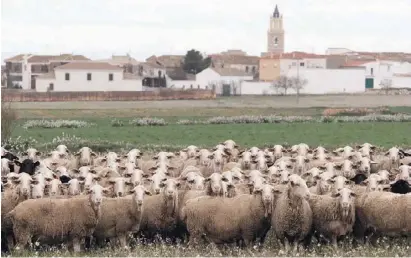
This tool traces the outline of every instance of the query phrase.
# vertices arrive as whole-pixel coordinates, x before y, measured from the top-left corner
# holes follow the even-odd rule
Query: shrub
[[[140,118],[134,119],[130,121],[129,122],[130,125],[139,126],[163,126],[167,125],[167,122],[162,118],[155,118],[143,117],[145,118]]]
[[[18,118],[16,110],[12,107],[10,102],[5,102],[3,97],[2,99],[1,104],[1,136],[2,142],[6,141],[11,137],[12,133],[13,130],[16,124]]]
[[[123,121],[122,121],[118,119],[114,119],[111,121],[111,125],[114,127],[120,127],[124,126],[124,125]]]
[[[81,128],[88,127],[94,125],[94,124],[85,121],[73,120],[29,120],[24,123],[22,127],[26,129],[33,128]]]

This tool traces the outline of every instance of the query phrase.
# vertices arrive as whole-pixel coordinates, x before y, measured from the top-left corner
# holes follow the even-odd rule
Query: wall
[[[100,91],[64,92],[33,92],[21,91],[2,89],[1,94],[2,92],[3,101],[20,102],[40,102],[63,101],[136,101],[147,100],[149,101],[156,100],[197,99],[214,99],[216,96],[212,90],[177,90],[165,89],[149,91],[129,91],[131,92],[123,91],[108,91],[104,92]]]
[[[271,87],[271,82],[246,82],[246,81],[241,84],[241,95],[264,95],[268,94],[269,95],[276,94],[275,89],[274,91]]]
[[[304,89],[300,91],[300,93],[311,94],[346,93],[354,93],[365,92],[365,71],[361,69],[315,69],[313,70],[309,69],[299,70],[299,76],[308,80],[308,82]],[[289,76],[295,76],[298,74],[293,70],[289,72]]]
[[[299,70],[312,69],[325,69],[326,67],[326,58],[310,58],[312,59],[306,58],[308,59],[282,59],[280,60],[281,74],[283,75],[287,75],[290,70],[297,70],[297,65]],[[300,63],[304,63],[304,66],[301,66]]]
[[[93,70],[88,71],[72,70],[61,70],[55,69],[55,79],[49,78],[41,78],[36,80],[36,91],[41,92],[45,92],[49,86],[50,83],[54,83],[54,91],[125,91],[142,91],[142,80],[124,79],[122,70],[109,71]],[[66,72],[70,74],[70,80],[66,82],[65,77]],[[91,73],[92,75],[91,81],[87,81],[87,73]],[[113,81],[108,81],[109,73],[113,73]]]
[[[199,83],[195,82],[197,81],[189,80],[169,80],[171,81],[167,81],[167,86],[168,88],[181,89],[184,87],[184,89],[190,89],[190,86],[193,85],[193,88],[196,89],[198,88]],[[206,85],[200,85],[201,90],[202,89],[206,89],[205,88]]]
[[[313,69],[306,69],[298,71],[301,78],[306,78],[308,82],[304,89],[299,92],[303,94],[317,94],[340,93],[359,93],[365,91],[365,71],[356,69]],[[241,95],[253,95],[276,94],[280,94],[283,92],[278,92],[270,87],[272,82],[246,82],[246,81],[241,84]],[[293,70],[288,73],[289,76],[296,76],[296,72]],[[295,94],[294,90],[288,88],[287,94]]]
[[[259,79],[263,81],[273,81],[279,77],[280,73],[280,60],[278,59],[265,58],[261,58],[260,61],[260,66]]]

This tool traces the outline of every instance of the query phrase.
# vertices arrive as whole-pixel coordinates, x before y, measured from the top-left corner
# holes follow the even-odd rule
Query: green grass
[[[90,251],[76,254],[60,248],[52,248],[47,250],[37,251],[21,251],[13,252],[11,256],[44,256],[49,257],[62,256],[81,257],[79,256],[96,257],[174,257],[178,256],[183,257],[187,257],[206,256],[210,257],[233,256],[248,257],[252,256],[265,257],[271,257],[275,256],[286,257],[292,254],[287,255],[281,251],[281,247],[270,230],[263,248],[259,249],[252,247],[248,249],[242,249],[238,248],[233,245],[228,245],[219,249],[214,245],[210,245],[190,247],[184,244],[173,245],[168,243],[148,244],[139,244],[135,245],[129,250],[105,248],[97,249]],[[362,256],[371,257],[407,257],[411,256],[411,250],[410,243],[405,238],[393,239],[381,238],[377,247],[365,245],[354,247],[351,243],[350,238],[340,243],[338,251],[336,253],[329,244],[319,244],[314,240],[309,250],[304,250],[298,253],[298,256],[309,257],[328,257],[332,256],[337,257],[358,257]]]
[[[21,136],[25,138],[32,137],[40,143],[46,143],[63,134],[75,135],[88,142],[105,142],[105,146],[110,147],[110,143],[120,142],[139,147],[144,149],[144,145],[155,145],[186,146],[192,144],[205,147],[211,147],[226,139],[232,139],[242,146],[264,146],[276,144],[293,144],[304,142],[310,145],[320,145],[332,147],[358,143],[369,142],[379,146],[387,147],[395,145],[411,146],[411,138],[409,134],[411,122],[397,123],[393,122],[361,123],[303,123],[281,124],[233,124],[211,125],[180,125],[172,124],[165,126],[148,126],[136,127],[127,125],[123,127],[112,127],[110,121],[106,119],[90,119],[85,121],[96,123],[96,126],[88,128],[58,128],[48,129],[36,128],[24,129],[20,126],[14,130],[13,137]]]

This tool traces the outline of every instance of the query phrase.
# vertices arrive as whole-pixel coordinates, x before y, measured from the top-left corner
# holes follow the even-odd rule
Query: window
[[[254,65],[252,68],[252,72],[254,75],[256,71],[256,67]]]
[[[304,67],[305,63],[304,65],[304,62],[301,62],[300,65],[302,67]]]
[[[371,69],[371,75],[373,75],[373,71],[374,71],[372,67]]]
[[[391,65],[388,65],[387,68],[387,72],[390,72]]]
[[[92,80],[92,76],[91,73],[87,73],[87,80],[90,81]]]
[[[65,80],[68,81],[70,80],[70,74],[69,73],[65,73]]]
[[[109,75],[109,81],[113,81],[113,74],[111,72]]]
[[[54,90],[54,85],[55,84],[51,83],[49,85],[49,90],[52,91]]]

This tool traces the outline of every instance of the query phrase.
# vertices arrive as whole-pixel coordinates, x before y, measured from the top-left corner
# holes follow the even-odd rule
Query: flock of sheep
[[[31,246],[35,242],[46,245],[68,244],[75,252],[94,246],[112,245],[127,248],[130,236],[144,238],[147,242],[158,237],[184,241],[190,245],[204,241],[219,244],[235,243],[239,246],[262,245],[270,228],[283,245],[286,252],[291,251],[295,252],[300,244],[308,248],[313,237],[321,241],[331,242],[335,248],[342,237],[348,236],[362,244],[369,237],[373,244],[380,235],[395,236],[411,236],[411,196],[410,191],[411,151],[393,147],[383,152],[368,142],[356,147],[345,146],[332,151],[320,146],[312,148],[302,143],[288,148],[278,145],[263,150],[257,147],[241,148],[232,140],[228,140],[210,149],[201,149],[192,145],[175,153],[161,151],[152,156],[144,155],[139,149],[133,149],[123,156],[114,152],[98,154],[86,146],[75,152],[70,152],[64,144],[49,153],[42,153],[32,148],[18,156],[2,148],[1,153],[2,192],[1,211],[2,252]]]

